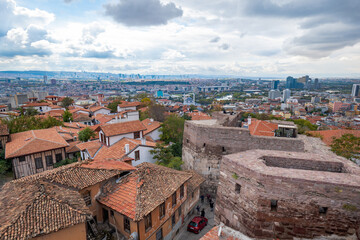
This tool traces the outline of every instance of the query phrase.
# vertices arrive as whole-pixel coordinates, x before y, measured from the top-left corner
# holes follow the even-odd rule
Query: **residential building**
[[[45,113],[52,110],[50,106],[52,104],[45,102],[32,102],[34,103],[29,103],[22,106],[22,108],[27,109],[32,108],[36,109],[39,113]]]
[[[53,128],[50,129],[34,130],[12,134],[10,136],[10,141],[6,144],[5,159],[11,159],[15,178],[19,178],[52,169],[55,163],[65,159],[66,155],[65,148],[69,146],[69,145],[59,133]]]
[[[284,90],[283,91],[283,102],[287,102],[285,101],[291,97],[291,90],[290,89],[286,89]]]
[[[161,127],[161,123],[157,121],[152,120],[154,119],[147,118],[142,121],[143,125],[147,128],[146,129],[143,133],[145,138],[147,139],[150,138],[150,140],[155,141],[161,140],[160,139],[161,132],[160,131]]]
[[[0,193],[0,207],[2,210],[0,214],[0,239],[28,239],[32,238],[41,239],[70,240],[87,239],[87,221],[93,217],[97,218],[99,208],[96,199],[100,189],[105,182],[112,178],[117,179],[127,174],[135,168],[125,163],[117,161],[85,161],[70,164],[41,173],[29,176],[6,183]]]
[[[185,216],[185,204],[188,198],[188,187],[192,174],[149,163],[143,163],[137,167],[137,170],[124,177],[118,181],[110,181],[103,186],[98,201],[102,210],[97,220],[101,222],[106,222],[115,227],[117,231],[127,238],[131,236],[137,236],[138,240],[153,239],[172,239],[182,224]]]
[[[110,114],[111,110],[105,107],[101,106],[92,106],[94,107],[90,107],[89,109],[92,115],[93,116],[97,116],[99,114],[107,115]]]
[[[139,102],[131,102],[123,101],[122,103],[117,106],[117,111],[120,112],[130,110],[137,110],[137,108],[142,104]]]
[[[272,100],[274,100],[281,97],[281,92],[278,90],[270,90],[269,93],[268,98]]]
[[[0,112],[6,112],[8,107],[5,105],[0,105]]]
[[[130,121],[128,122],[123,122],[111,124],[107,124],[100,126],[99,136],[100,142],[108,146],[110,146],[117,142],[121,139],[125,137],[135,139],[143,138],[143,133],[147,128],[139,121]]]

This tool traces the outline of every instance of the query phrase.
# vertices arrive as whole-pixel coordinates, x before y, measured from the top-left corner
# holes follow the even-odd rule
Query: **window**
[[[44,168],[43,167],[42,158],[40,157],[36,158],[35,157],[35,161],[36,169]]]
[[[85,202],[86,206],[90,206],[91,204],[91,196],[90,191],[87,191],[83,197]]]
[[[124,229],[125,231],[130,233],[130,221],[128,217],[124,216]],[[146,222],[145,223],[146,225]]]
[[[158,232],[156,234],[156,240],[163,240],[163,236],[162,229],[161,227]]]
[[[206,146],[205,142],[204,144],[203,142],[203,148],[207,147]]]
[[[113,216],[114,216],[114,211],[112,210],[110,210],[110,215]]]
[[[328,208],[329,207],[319,207],[319,214],[326,215]]]
[[[235,186],[235,191],[236,193],[240,193],[241,189],[241,185],[240,185],[236,183]]]
[[[178,215],[180,218],[182,210],[181,204],[178,209]]]
[[[225,147],[222,147],[222,152],[225,153],[226,153],[226,151]]]
[[[174,207],[176,204],[176,191],[172,196],[172,206]]]
[[[62,153],[59,153],[55,155],[56,161],[56,162],[60,162],[62,159]]]
[[[161,220],[165,215],[165,202],[163,203],[159,206],[159,216]]]
[[[271,200],[271,211],[277,211],[277,208],[278,200]]]
[[[189,143],[189,139],[186,139],[186,142]]]
[[[138,150],[136,151],[135,152],[135,160],[140,160],[140,151]]]
[[[134,132],[134,139],[140,138],[140,132]]]
[[[147,232],[150,228],[151,230],[152,224],[151,217],[151,213],[146,216],[145,217],[145,229]]]
[[[184,196],[184,185],[185,184],[181,185],[180,190],[180,198],[181,200]]]
[[[172,227],[173,229],[176,223],[176,217],[174,213],[172,216]]]
[[[52,166],[53,164],[53,160],[52,155],[48,155],[50,156],[45,156],[46,161],[46,165],[48,166]]]
[[[192,192],[191,197],[193,200],[194,196],[194,192]]]
[[[26,160],[25,157],[26,156],[22,156],[20,157],[19,158],[19,162],[24,162]]]

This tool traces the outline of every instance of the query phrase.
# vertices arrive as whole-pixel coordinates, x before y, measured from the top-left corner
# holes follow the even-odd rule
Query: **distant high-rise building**
[[[47,75],[45,75],[43,76],[44,84],[47,84]]]
[[[320,89],[320,85],[319,80],[318,78],[315,78],[314,83],[314,88],[316,89]]]
[[[360,95],[360,84],[353,84],[351,96],[354,97],[359,97]]]
[[[278,86],[280,81],[278,80],[273,80],[271,84],[271,89],[278,89]]]
[[[287,89],[286,88],[283,92],[283,101],[286,102],[286,100],[290,98],[291,94],[291,90]]]
[[[311,80],[308,75],[306,75],[302,77],[297,79],[298,86],[295,88],[301,88],[305,87],[306,88],[310,88],[311,82]]]
[[[278,90],[270,90],[269,93],[268,98],[272,100],[276,99],[281,97],[281,92]]]
[[[311,97],[311,103],[320,103],[321,102],[321,98],[317,96],[313,96],[315,97]]]
[[[288,78],[287,76],[286,83],[286,87],[287,89],[291,89],[296,88],[296,79],[290,76]]]
[[[56,79],[51,79],[51,83],[52,85],[56,85],[57,82]]]

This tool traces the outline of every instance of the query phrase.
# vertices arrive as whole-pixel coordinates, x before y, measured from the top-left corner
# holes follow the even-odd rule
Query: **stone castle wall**
[[[254,136],[250,135],[249,130],[237,127],[226,127],[219,125],[217,120],[209,120],[205,121],[186,121],[185,125],[183,141],[183,153],[182,158],[184,162],[183,169],[193,169],[204,176],[207,179],[202,188],[202,192],[206,191],[208,193],[215,195],[218,181],[220,164],[222,156],[229,154],[240,152],[252,149],[263,149],[300,152],[304,151],[304,144],[303,140],[292,138],[264,137]],[[222,123],[228,126],[233,126],[238,123],[239,115],[229,115]]]
[[[328,163],[328,167],[322,163],[314,161],[312,166],[308,164],[309,171],[294,169],[288,163],[283,171],[292,171],[287,174],[283,173],[276,175],[276,169],[271,168],[269,172],[274,174],[264,174],[259,171],[262,167],[251,162],[247,167],[233,160],[231,155],[223,157],[220,173],[215,212],[215,221],[224,223],[228,226],[256,239],[293,239],[294,237],[310,239],[315,237],[324,236],[323,240],[332,235],[333,239],[360,239],[360,179],[359,172],[348,175],[347,170],[342,167],[342,173],[330,171],[339,167],[339,163]],[[277,209],[271,209],[271,200],[277,200]],[[254,154],[248,151],[249,155],[239,156],[245,158]],[[328,209],[324,213],[319,210],[324,207]],[[250,164],[256,167],[251,169]]]

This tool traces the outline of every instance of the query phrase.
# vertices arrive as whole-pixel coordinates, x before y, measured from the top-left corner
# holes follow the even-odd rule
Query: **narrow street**
[[[198,216],[195,212],[192,216],[188,218],[180,229],[179,234],[173,239],[176,240],[197,240],[201,238],[203,236],[215,226],[214,217],[214,212],[211,212],[209,205],[209,204],[205,198],[203,205],[202,203],[201,205],[200,199],[198,205],[200,205],[200,209],[204,208],[205,210],[205,216],[208,220],[208,224],[205,228],[201,230],[199,234],[192,233],[187,231],[187,227],[189,223],[192,219],[193,217]]]

